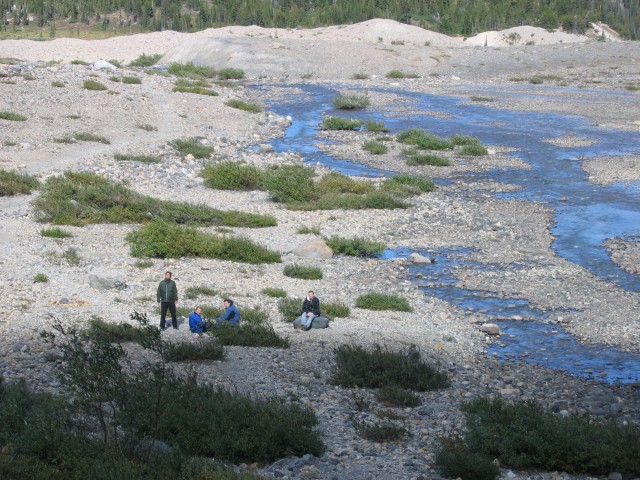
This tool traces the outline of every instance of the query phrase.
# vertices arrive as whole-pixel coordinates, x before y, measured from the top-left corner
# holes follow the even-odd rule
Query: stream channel
[[[640,136],[634,133],[596,128],[581,117],[539,112],[522,112],[488,107],[459,98],[387,89],[381,90],[398,96],[403,100],[391,106],[346,112],[333,109],[331,101],[340,94],[336,88],[314,85],[294,85],[304,94],[291,96],[270,105],[272,112],[293,118],[283,137],[271,141],[274,151],[294,151],[300,153],[307,163],[320,163],[347,175],[366,176],[387,176],[395,174],[335,158],[317,149],[315,144],[327,140],[316,137],[324,115],[382,121],[392,135],[410,128],[420,128],[442,137],[460,134],[478,137],[482,144],[514,147],[516,155],[532,166],[531,170],[499,169],[479,173],[467,172],[462,178],[512,184],[522,187],[519,191],[496,195],[544,203],[555,211],[553,248],[559,256],[583,266],[595,275],[626,290],[640,293],[640,278],[624,271],[612,262],[602,243],[610,237],[626,237],[638,241],[640,234],[640,184],[600,186],[590,183],[577,160],[589,157],[639,154]],[[471,251],[462,247],[427,251],[400,248],[385,251],[382,258],[405,257],[415,251],[436,258],[437,262],[427,265],[411,265],[410,273],[423,275],[419,283],[424,294],[437,297],[467,310],[483,313],[495,320],[503,333],[499,341],[489,347],[489,353],[502,359],[528,362],[607,382],[640,383],[640,354],[623,352],[606,346],[580,344],[560,326],[548,323],[546,319],[560,311],[538,310],[522,298],[507,298],[495,292],[468,290],[456,286],[455,267],[465,265],[480,269],[499,269],[505,266],[474,263],[465,257]],[[593,140],[589,146],[559,147],[544,140],[569,136]],[[490,89],[480,90],[483,95],[527,95],[522,89],[514,88],[495,91]],[[635,101],[628,93],[612,92],[601,95],[618,95],[627,101]],[[426,111],[443,113],[437,116],[423,115]],[[511,265],[505,268],[516,270],[519,266]]]

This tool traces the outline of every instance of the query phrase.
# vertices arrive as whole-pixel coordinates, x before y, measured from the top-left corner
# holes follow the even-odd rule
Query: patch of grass
[[[300,299],[286,297],[288,298],[281,298],[278,302],[278,309],[282,315],[285,322],[292,322],[301,315],[301,310],[303,301]]]
[[[217,72],[218,79],[227,80],[237,80],[241,79],[245,77],[245,73],[242,69],[232,68],[224,68]]]
[[[55,228],[41,229],[40,233],[42,237],[51,238],[56,238],[60,239],[73,237],[73,234],[62,229],[57,227],[53,227]]]
[[[171,146],[177,150],[183,157],[190,154],[195,158],[201,159],[210,157],[213,151],[212,147],[201,144],[196,138],[191,137],[185,140],[177,139],[171,142]]]
[[[67,118],[75,120],[83,118],[78,114],[69,114],[71,115],[66,115],[66,119]]]
[[[136,127],[142,130],[144,130],[150,132],[154,131],[158,131],[158,128],[155,126],[148,124],[136,124]]]
[[[351,110],[360,109],[364,109],[370,106],[370,100],[368,96],[355,94],[351,94],[349,95],[342,95],[338,97],[333,100],[333,106],[337,109]]]
[[[357,80],[365,80],[369,79],[369,75],[365,73],[355,73],[352,75],[352,79]]]
[[[0,119],[4,120],[13,121],[26,121],[27,117],[23,115],[10,112],[2,111],[0,111]]]
[[[387,132],[390,130],[389,129],[385,127],[383,122],[378,122],[371,120],[364,122],[364,127],[367,131],[376,133],[381,132]]]
[[[215,296],[219,292],[212,288],[204,286],[190,286],[185,291],[185,298],[192,300],[202,296]]]
[[[190,80],[181,78],[175,81],[175,86],[180,87],[195,87],[210,88],[212,84],[208,81],[203,79]]]
[[[381,387],[376,396],[379,401],[387,405],[398,407],[415,407],[421,405],[421,399],[413,392],[394,385],[389,385]]]
[[[405,427],[391,422],[382,422],[373,424],[369,424],[364,422],[356,422],[355,425],[356,430],[360,436],[370,441],[378,443],[396,441],[406,436],[407,432]]]
[[[169,74],[179,77],[196,79],[209,78],[213,78],[217,75],[215,71],[212,67],[202,66],[198,66],[190,62],[186,64],[174,63],[170,64],[167,70]]]
[[[262,111],[261,107],[259,105],[251,103],[247,103],[241,100],[237,99],[231,99],[224,103],[230,107],[242,110],[247,112],[254,113],[258,113]]]
[[[171,362],[186,361],[221,360],[225,358],[225,353],[223,345],[210,341],[168,343],[166,347],[166,359]]]
[[[114,153],[114,159],[118,161],[131,161],[143,163],[162,163],[162,157],[155,155],[138,155],[130,154]]]
[[[166,258],[194,257],[201,258],[210,258],[255,264],[268,263],[279,263],[281,259],[279,253],[253,243],[249,239],[236,237],[221,237],[202,232],[192,227],[171,224],[160,221],[155,221],[127,235],[126,240],[130,243],[132,256],[139,257]]]
[[[90,65],[90,63],[82,60],[76,59],[69,62],[73,65],[81,65],[86,66]]]
[[[332,374],[332,383],[347,388],[359,387],[364,388],[379,388],[391,386],[418,391],[427,391],[449,387],[449,381],[447,376],[422,360],[418,352],[412,349],[402,352],[395,352],[377,345],[370,351],[361,346],[342,345],[334,350],[335,358]]]
[[[53,142],[67,144],[74,143],[77,141],[83,141],[96,142],[106,144],[111,144],[110,140],[105,137],[95,134],[88,132],[76,132],[70,137],[55,138]]]
[[[392,311],[413,312],[413,309],[406,299],[395,295],[372,292],[372,293],[361,295],[356,300],[356,307],[370,310],[381,311],[389,310]]]
[[[150,259],[143,259],[141,260],[137,260],[134,264],[135,267],[141,269],[149,268],[153,266],[154,262]]]
[[[139,342],[142,337],[142,330],[126,323],[118,323],[120,324],[106,322],[102,319],[98,317],[92,317],[88,323],[88,328],[83,333],[84,337],[95,341],[102,340],[111,343]]]
[[[318,280],[323,278],[323,274],[320,268],[314,267],[305,266],[294,264],[285,266],[283,271],[284,275],[292,278],[296,278],[308,280]]]
[[[52,87],[61,88],[65,87],[65,83],[63,81],[57,80],[55,80],[51,82],[51,85]]]
[[[47,275],[43,273],[39,273],[35,275],[33,279],[33,283],[45,283],[49,281],[49,279]]]
[[[122,81],[120,76],[112,76],[108,79],[113,82],[120,83]]]
[[[449,141],[454,145],[460,146],[475,145],[480,145],[479,138],[466,135],[456,134],[450,137]]]
[[[264,176],[262,182],[264,187],[269,193],[274,201],[284,203],[299,201],[308,201],[310,188],[313,184],[314,170],[308,167],[301,165],[282,165],[267,171]]]
[[[350,256],[367,257],[372,257],[381,255],[386,246],[384,242],[376,242],[360,237],[346,238],[337,236],[333,236],[325,240],[328,246],[336,253]]]
[[[413,166],[421,166],[425,165],[436,166],[451,166],[452,162],[448,159],[437,155],[429,154],[413,154],[407,158],[406,165]]]
[[[287,292],[283,289],[274,287],[265,287],[262,291],[263,294],[269,297],[276,298],[284,298],[287,296]]]
[[[39,180],[34,176],[24,173],[2,169],[0,169],[0,197],[9,196],[13,196],[23,194],[29,194],[40,186]]]
[[[158,200],[138,194],[118,184],[90,173],[74,172],[67,172],[62,176],[49,178],[42,188],[39,197],[34,200],[36,219],[60,225],[75,225],[79,226],[95,223],[135,223],[148,222],[151,218],[179,224],[206,225],[221,225],[235,227],[262,227],[273,226],[277,223],[273,217],[234,211],[220,211],[207,206]]]
[[[257,323],[242,323],[238,326],[224,324],[216,327],[212,332],[221,344],[227,346],[232,346],[259,347],[289,348],[290,344],[288,339],[279,337],[270,325],[265,325]]]
[[[382,143],[378,141],[374,140],[367,140],[363,145],[363,150],[375,155],[382,154],[386,154],[388,151],[388,147]]]
[[[307,234],[320,235],[320,229],[316,227],[307,227],[306,226],[298,228],[297,233],[300,234]]]
[[[321,306],[323,315],[325,315],[331,318],[347,318],[350,314],[350,310],[348,306],[342,303],[338,302],[323,302]]]
[[[363,121],[359,120],[342,118],[343,117],[327,116],[329,117],[324,117],[322,122],[321,127],[326,130],[357,130],[362,127]]]
[[[239,161],[235,162],[230,161],[205,164],[199,175],[204,178],[204,185],[209,188],[227,190],[242,190],[247,191],[260,189],[262,179],[262,173],[258,168]]]
[[[397,137],[398,142],[411,145],[415,145],[419,150],[445,150],[453,148],[451,141],[444,139],[435,135],[419,129],[409,129],[398,134]]]
[[[181,86],[177,85],[173,87],[172,92],[183,93],[190,93],[209,96],[218,96],[219,94],[215,91],[207,88],[196,86]]]
[[[127,65],[130,67],[148,67],[154,65],[162,58],[162,54],[157,54],[147,55],[143,53],[143,54],[138,57],[132,61]]]
[[[465,156],[483,156],[488,154],[487,148],[481,145],[478,144],[474,145],[464,145],[462,149],[460,150],[459,154]]]
[[[15,141],[6,139],[8,140],[6,140],[2,141],[2,145],[5,146],[15,146],[18,144]]]
[[[420,78],[418,77],[420,76],[414,73],[407,73],[397,70],[392,70],[388,72],[387,72],[385,76],[390,79],[416,78]]]
[[[140,84],[143,82],[142,81],[139,77],[135,76],[123,76],[122,79],[122,83],[125,84]]]
[[[435,184],[430,179],[417,175],[403,174],[399,174],[385,180],[381,189],[396,196],[405,197],[427,193],[435,190]]]
[[[90,80],[85,80],[83,83],[83,88],[88,90],[97,91],[101,91],[106,90],[109,88],[108,87],[101,83],[95,80],[89,79]]]

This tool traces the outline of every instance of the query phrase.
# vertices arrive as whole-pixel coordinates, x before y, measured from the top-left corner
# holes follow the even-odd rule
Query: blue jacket
[[[189,319],[189,323],[190,331],[194,333],[204,333],[204,326],[202,316],[198,314],[195,311],[190,314]]]
[[[232,325],[238,325],[240,321],[240,313],[238,309],[235,305],[231,305],[226,309],[224,314],[217,318],[217,323],[227,322]]]

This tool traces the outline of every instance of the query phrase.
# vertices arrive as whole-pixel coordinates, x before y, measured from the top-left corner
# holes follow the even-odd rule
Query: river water
[[[443,137],[460,134],[478,137],[483,144],[513,147],[516,155],[532,166],[531,170],[500,169],[479,173],[469,172],[461,175],[470,181],[483,180],[519,185],[523,190],[503,195],[544,203],[555,211],[553,247],[559,256],[583,266],[596,275],[629,291],[640,292],[640,278],[624,271],[612,262],[602,242],[613,237],[639,238],[640,234],[640,184],[601,186],[590,183],[580,167],[580,160],[590,157],[640,154],[640,134],[598,128],[581,117],[548,113],[522,112],[495,108],[453,97],[386,89],[382,91],[396,95],[399,100],[394,106],[346,112],[334,110],[330,102],[339,94],[337,90],[326,86],[297,85],[304,93],[273,104],[270,109],[281,115],[290,115],[293,121],[283,137],[271,142],[276,151],[297,151],[310,163],[321,163],[348,175],[375,176],[394,174],[336,158],[318,150],[314,144],[324,140],[316,137],[324,114],[384,122],[391,135],[410,128],[420,128]],[[435,296],[468,310],[482,312],[496,319],[504,333],[498,342],[489,348],[489,353],[503,358],[542,364],[578,375],[610,382],[632,383],[640,382],[640,356],[601,346],[582,345],[558,326],[546,323],[545,319],[556,312],[536,310],[525,299],[505,298],[497,293],[457,288],[453,272],[456,266],[471,263],[465,257],[469,250],[454,248],[427,253],[439,259],[434,265],[412,267],[412,273],[422,275],[421,288],[425,294]],[[558,137],[576,137],[589,140],[589,145],[566,147],[557,146],[547,141]],[[498,91],[474,88],[473,94],[524,96],[530,94],[517,87]],[[384,253],[388,257],[409,255],[412,251],[400,249]],[[632,94],[611,92],[602,95],[618,95],[621,100],[636,101]],[[549,96],[548,100],[553,102],[552,89],[539,88],[536,96]],[[506,268],[499,265],[477,264],[474,268]],[[516,315],[525,321],[509,321]],[[439,112],[436,116],[423,112]]]

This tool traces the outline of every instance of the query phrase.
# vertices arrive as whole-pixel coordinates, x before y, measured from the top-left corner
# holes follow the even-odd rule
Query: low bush
[[[73,234],[57,227],[46,229],[41,229],[40,233],[42,237],[52,238],[56,238],[60,239],[73,237]]]
[[[348,193],[358,194],[358,195],[375,192],[375,188],[371,182],[364,180],[356,180],[343,174],[335,172],[331,172],[323,176],[317,183],[317,188],[321,191],[336,195]]]
[[[219,96],[218,92],[215,91],[208,88],[203,87],[199,86],[192,86],[176,85],[172,88],[172,92],[183,93],[189,93],[201,95],[212,96]]]
[[[477,145],[466,145],[460,150],[459,154],[466,156],[483,156],[488,154],[487,148],[481,145]]]
[[[367,108],[370,104],[370,100],[368,96],[364,95],[351,94],[349,95],[343,95],[338,97],[333,100],[333,104],[336,109],[354,110],[355,109],[363,109]]]
[[[494,464],[491,458],[481,453],[469,451],[458,437],[450,437],[445,439],[440,439],[441,445],[437,448],[435,458],[435,464],[442,474],[448,478],[467,478],[476,480],[497,480],[500,476],[500,470],[496,464]]]
[[[226,80],[236,80],[241,79],[245,77],[245,73],[242,69],[232,68],[227,67],[220,70],[217,75],[219,79]]]
[[[301,315],[302,306],[303,300],[296,298],[281,298],[278,303],[278,309],[282,315],[285,322],[292,322]]]
[[[320,229],[316,227],[299,227],[297,231],[298,234],[307,234],[320,235]]]
[[[387,132],[390,130],[389,129],[385,127],[383,122],[378,122],[371,120],[364,122],[364,127],[367,131],[376,133],[381,132]]]
[[[127,84],[140,84],[143,82],[142,81],[139,77],[135,76],[123,76],[122,79],[122,83]]]
[[[88,132],[77,132],[70,137],[54,138],[54,142],[67,144],[74,143],[77,141],[83,141],[96,142],[106,144],[110,144],[110,140],[105,137],[95,134]]]
[[[411,166],[420,166],[424,165],[437,166],[451,166],[452,162],[448,159],[440,156],[429,154],[413,154],[408,157],[406,163]]]
[[[284,289],[272,287],[267,287],[262,290],[263,294],[269,297],[276,298],[283,298],[287,296],[287,292]]]
[[[412,73],[407,73],[397,70],[392,70],[388,72],[384,75],[388,78],[392,79],[413,78],[419,78],[418,74]]]
[[[388,147],[382,143],[378,141],[374,140],[367,140],[363,145],[363,150],[375,155],[388,153]]]
[[[33,283],[47,283],[49,280],[47,275],[43,273],[39,273],[35,275],[33,279]]]
[[[184,157],[190,154],[195,158],[199,159],[211,157],[210,156],[213,151],[213,148],[202,144],[196,139],[194,137],[185,140],[177,139],[171,142],[171,146],[174,148]]]
[[[362,127],[364,121],[353,119],[348,119],[340,117],[328,116],[329,117],[324,117],[322,122],[321,127],[326,130],[357,130]]]
[[[130,161],[144,163],[162,163],[162,157],[155,155],[140,155],[128,154],[116,153],[113,158],[118,161]]]
[[[369,75],[365,73],[355,73],[352,75],[352,79],[357,80],[365,80],[369,79]]]
[[[335,362],[332,372],[332,383],[347,388],[359,387],[364,388],[378,388],[391,386],[418,391],[424,391],[440,389],[449,386],[448,376],[421,360],[419,353],[409,348],[406,352],[394,352],[377,345],[370,352],[359,346],[342,345],[334,350],[335,356]]]
[[[263,324],[269,317],[268,313],[263,310],[259,307],[253,307],[251,308],[243,308],[241,314],[241,319],[243,323],[258,324]]]
[[[27,117],[23,115],[10,112],[2,111],[0,111],[0,119],[4,120],[15,121],[26,121]]]
[[[318,280],[323,278],[322,272],[319,268],[315,267],[303,266],[295,264],[285,266],[283,271],[284,275],[292,278],[296,278],[308,280]]]
[[[433,191],[435,188],[435,184],[430,179],[417,175],[403,174],[399,174],[385,180],[381,190],[391,193],[396,196],[404,197],[416,195]]]
[[[9,196],[13,196],[23,194],[29,194],[40,186],[39,180],[34,176],[24,173],[2,169],[0,169],[0,197]]]
[[[378,400],[387,405],[398,407],[415,407],[421,405],[421,399],[413,392],[394,385],[388,385],[380,388],[376,396]]]
[[[136,124],[136,127],[142,130],[144,130],[150,132],[154,131],[158,131],[158,128],[155,126],[148,124]]]
[[[309,201],[316,193],[313,188],[313,178],[315,175],[314,169],[301,165],[282,165],[265,172],[262,183],[265,188],[275,202],[287,203],[299,201]]]
[[[381,255],[386,246],[384,242],[375,242],[361,237],[347,238],[337,236],[333,236],[325,240],[328,246],[336,253],[350,256],[367,257],[377,256]]]
[[[212,288],[204,286],[191,286],[185,289],[185,298],[192,300],[202,296],[214,296],[218,294],[218,291]]]
[[[157,54],[147,55],[143,53],[143,54],[138,57],[132,61],[127,65],[130,67],[148,67],[154,65],[162,58],[162,54]]]
[[[342,303],[338,302],[323,302],[321,305],[322,314],[331,318],[347,318],[350,314],[350,310],[348,306]]]
[[[82,334],[83,337],[94,341],[103,341],[111,343],[140,342],[143,332],[138,328],[126,323],[109,323],[98,317],[92,317],[88,323],[88,328]]]
[[[89,79],[90,80],[85,80],[83,83],[83,88],[88,90],[99,91],[107,90],[108,88],[103,84],[97,81]]]
[[[219,343],[208,340],[207,341],[189,342],[184,342],[168,343],[166,346],[166,359],[170,362],[184,361],[221,360],[225,358],[225,352],[223,346]]]
[[[247,103],[241,100],[237,99],[232,99],[225,102],[227,106],[238,109],[248,112],[253,113],[258,113],[262,111],[261,107],[259,105],[251,103]]]
[[[228,325],[226,324],[220,325],[213,329],[211,333],[216,336],[221,345],[232,346],[259,347],[289,348],[290,344],[289,340],[279,337],[270,325],[266,325],[259,323],[244,323],[244,312],[240,314],[243,321],[239,326]]]
[[[356,307],[371,310],[381,311],[385,310],[409,312],[414,311],[406,299],[394,295],[372,292],[372,293],[361,295],[356,300]]]
[[[131,246],[131,255],[137,257],[168,258],[190,257],[205,258],[210,258],[255,264],[268,263],[279,263],[281,259],[279,253],[253,243],[249,239],[236,237],[221,237],[202,232],[192,227],[171,224],[161,221],[154,221],[128,234],[126,238]]]
[[[398,134],[396,138],[400,142],[405,144],[414,145],[421,150],[443,150],[452,149],[454,145],[451,141],[442,138],[435,135],[419,129],[409,129]]]
[[[255,167],[241,162],[226,161],[218,163],[210,163],[204,166],[199,175],[204,178],[204,185],[210,188],[226,190],[256,190],[261,187],[262,177],[262,171]]]
[[[455,134],[450,137],[450,142],[454,145],[459,145],[457,146],[466,145],[479,145],[479,139],[476,137],[472,137],[467,135]]]
[[[407,432],[405,427],[391,422],[382,422],[374,424],[370,424],[363,422],[355,422],[355,428],[359,435],[368,440],[379,443],[385,442],[396,441],[406,436]]]
[[[122,81],[121,78],[122,77],[116,76],[111,76],[109,79],[114,82],[116,82],[118,83]]]
[[[177,77],[190,78],[194,79],[213,78],[217,75],[213,68],[204,66],[198,66],[190,62],[186,64],[176,63],[170,64],[167,70],[168,73]]]

